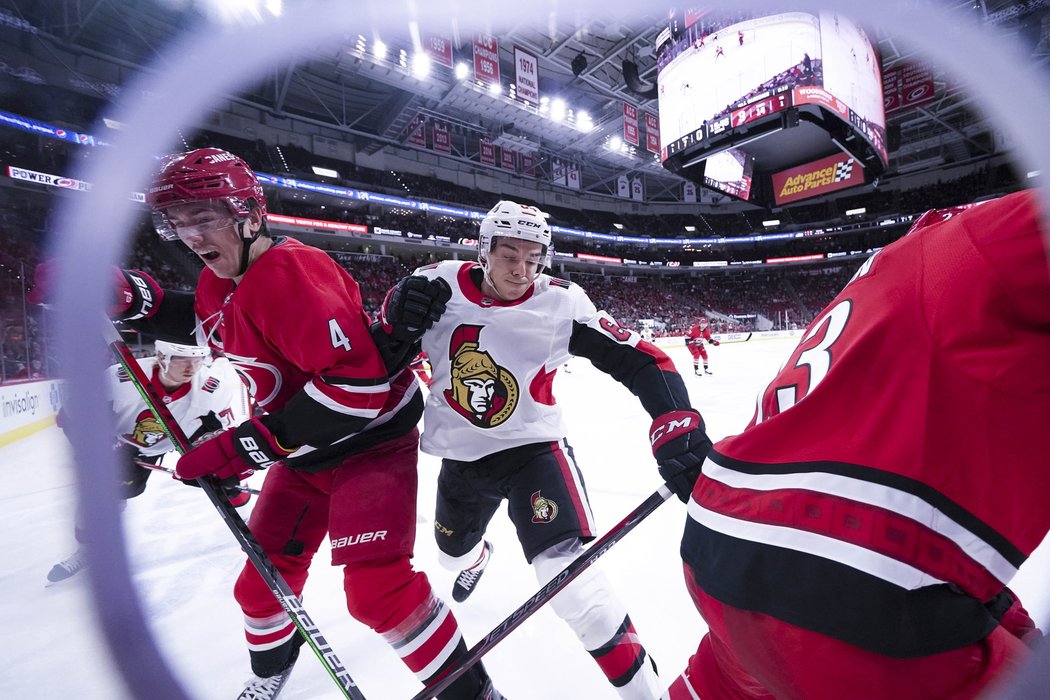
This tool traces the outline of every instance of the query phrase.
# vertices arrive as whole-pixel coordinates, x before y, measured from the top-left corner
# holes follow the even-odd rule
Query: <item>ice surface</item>
[[[4,634],[0,635],[0,655],[8,672],[0,675],[0,697],[117,700],[128,697],[99,632],[84,574],[52,587],[44,587],[50,566],[73,552],[74,471],[67,441],[55,427],[0,449],[0,506],[3,514],[2,573]],[[244,556],[204,495],[155,473],[144,495],[129,502],[124,517],[133,576],[151,631],[190,696],[203,699],[232,700],[249,674],[239,611],[230,593]],[[569,438],[585,476],[599,530],[604,533],[656,489],[660,482],[646,440],[649,419],[628,391],[581,359],[557,377],[554,392],[567,411]],[[672,498],[600,560],[667,684],[682,670],[705,629],[684,588],[678,548],[685,515],[683,504]],[[499,689],[510,698],[596,699],[617,697],[568,628],[546,607],[510,635],[485,658]],[[537,585],[503,510],[496,515],[488,534],[497,552],[476,593],[464,604],[451,603],[452,573],[439,567],[431,531],[437,459],[421,456],[420,522],[415,561],[456,613],[469,645],[481,638],[536,591]],[[329,565],[328,552],[319,553],[303,598],[305,606],[369,700],[408,699],[421,687],[384,642],[346,614],[340,572]],[[783,361],[795,341],[768,340],[710,348],[712,376],[695,377],[685,348],[670,349],[714,438],[738,432],[750,419],[757,393]],[[1044,627],[1050,616],[1050,547],[1043,545],[1012,585]],[[294,700],[342,697],[313,655],[305,652],[281,698]]]

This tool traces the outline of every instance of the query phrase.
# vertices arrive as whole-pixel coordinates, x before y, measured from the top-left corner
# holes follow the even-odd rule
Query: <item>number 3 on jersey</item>
[[[340,347],[347,351],[351,351],[351,343],[339,325],[335,318],[331,318],[328,322],[332,347],[338,349]]]
[[[759,396],[755,422],[759,423],[792,407],[815,389],[826,376],[834,358],[833,347],[844,331],[852,311],[852,300],[845,299],[833,307],[803,338],[783,368]],[[805,346],[815,338],[820,338],[815,345]]]

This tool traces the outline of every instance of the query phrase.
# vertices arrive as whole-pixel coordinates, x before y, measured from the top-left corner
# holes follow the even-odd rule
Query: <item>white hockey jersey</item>
[[[137,360],[158,396],[163,400],[186,435],[191,437],[202,426],[201,418],[213,411],[226,429],[237,425],[251,417],[246,386],[227,358],[218,358],[201,368],[191,380],[172,392],[168,392],[160,381],[156,357]],[[156,456],[175,449],[122,367],[118,364],[110,367],[107,371],[111,402],[115,417],[118,441],[136,447],[143,456]]]
[[[572,355],[569,349],[571,336],[583,325],[621,344],[635,348],[641,340],[638,334],[620,327],[607,313],[598,310],[579,285],[541,274],[529,292],[515,302],[503,302],[482,294],[470,277],[471,270],[480,269],[476,262],[446,261],[418,269],[414,274],[445,279],[453,291],[442,318],[423,336],[422,347],[432,366],[432,385],[425,407],[421,449],[429,454],[468,462],[504,449],[563,438],[566,432],[560,407],[556,404],[551,387],[556,372]]]

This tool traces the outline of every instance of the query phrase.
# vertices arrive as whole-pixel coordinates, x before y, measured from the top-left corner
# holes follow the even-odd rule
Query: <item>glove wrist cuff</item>
[[[666,443],[695,429],[702,429],[704,425],[700,413],[694,410],[678,410],[659,415],[652,423],[649,434],[650,441],[654,455]]]

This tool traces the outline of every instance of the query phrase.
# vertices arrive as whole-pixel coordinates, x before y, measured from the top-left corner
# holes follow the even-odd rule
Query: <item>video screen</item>
[[[740,15],[685,13],[690,22],[676,38],[668,32],[657,49],[658,85],[662,160],[735,127],[793,106],[813,104],[824,108],[855,127],[886,160],[882,81],[878,58],[866,33],[850,20],[834,12],[789,12],[758,18],[744,18]]]
[[[754,165],[754,157],[740,149],[730,149],[716,154],[705,160],[704,179],[704,185],[710,188],[741,199],[748,199],[750,195]]]

